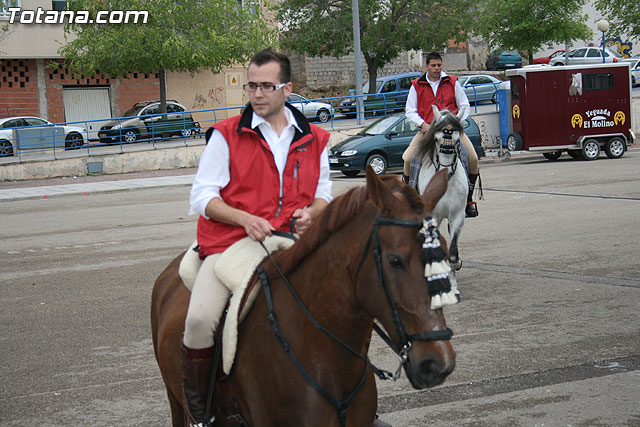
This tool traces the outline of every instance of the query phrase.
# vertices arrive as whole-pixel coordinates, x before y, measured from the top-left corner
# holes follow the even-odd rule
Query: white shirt
[[[230,182],[229,163],[229,149],[227,141],[218,130],[214,130],[200,159],[198,170],[193,183],[190,195],[190,208],[189,215],[198,214],[209,219],[205,212],[206,207],[211,200],[216,197],[222,199],[219,192]],[[297,128],[301,130],[291,111],[285,106],[285,115],[288,123],[279,136],[272,128],[268,122],[254,112],[252,118],[251,129],[259,128],[271,150],[279,173],[280,181],[280,193],[282,197],[282,188],[283,174],[289,149]],[[328,202],[332,200],[329,163],[327,151],[325,149],[320,158],[320,174],[315,197],[324,199]]]
[[[414,86],[412,84],[407,98],[406,107],[406,117],[419,127],[426,121],[419,115],[417,107],[418,102],[417,97],[417,92]],[[466,119],[469,115],[470,109],[470,104],[464,90],[457,79],[455,85],[455,98],[459,111],[464,110],[462,120]],[[430,83],[435,97],[440,83],[443,77],[447,76],[446,72],[441,72],[441,76],[440,79],[434,82],[430,81],[427,74],[426,80]]]

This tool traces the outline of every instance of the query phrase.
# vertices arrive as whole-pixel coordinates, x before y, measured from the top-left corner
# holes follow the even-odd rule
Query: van
[[[410,90],[412,81],[422,76],[421,72],[410,72],[406,73],[392,75],[381,77],[376,80],[376,86],[375,95],[363,96],[365,113],[367,115],[374,115],[378,113],[385,115],[391,112],[400,111],[404,110],[409,90]],[[347,117],[352,118],[356,116],[357,98],[347,98],[342,101],[340,105],[336,110]],[[362,91],[363,95],[369,93],[369,81],[363,85]]]

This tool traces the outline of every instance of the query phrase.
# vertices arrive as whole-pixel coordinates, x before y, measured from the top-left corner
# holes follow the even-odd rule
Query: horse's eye
[[[402,269],[404,266],[402,259],[399,256],[395,255],[389,255],[388,258],[389,263],[393,268],[398,269]]]

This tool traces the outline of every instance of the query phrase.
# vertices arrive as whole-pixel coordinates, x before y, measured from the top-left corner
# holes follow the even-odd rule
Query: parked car
[[[470,75],[460,76],[458,80],[463,88],[467,97],[472,104],[482,101],[490,101],[497,104],[497,87],[502,81],[492,76],[488,75],[479,74],[477,75]]]
[[[375,95],[363,97],[365,113],[374,115],[379,112],[386,115],[390,111],[401,111],[405,108],[407,96],[411,86],[411,81],[423,76],[419,71],[386,76],[376,79],[376,84]],[[348,98],[341,101],[340,106],[335,109],[346,117],[356,117],[356,110],[357,102],[356,98]],[[366,82],[362,88],[363,95],[369,93],[369,82]]]
[[[55,125],[48,121],[37,117],[24,116],[22,117],[12,117],[0,119],[0,157],[13,156],[15,149],[23,151],[37,149],[61,148],[68,149],[77,149],[81,147],[85,144],[86,129],[78,126]]]
[[[533,60],[533,64],[548,64],[550,61],[552,59],[559,56],[563,56],[565,51],[564,49],[560,50],[557,50],[550,55],[545,57],[535,58]]]
[[[174,135],[189,137],[199,132],[200,126],[193,120],[192,116],[184,106],[173,100],[167,100],[167,115],[160,114],[160,101],[146,101],[137,103],[126,111],[121,118],[109,121],[97,132],[101,143],[114,143],[121,142],[132,143],[142,140]]]
[[[569,65],[596,64],[602,64],[602,47],[587,47],[574,48],[568,51]],[[616,63],[624,58],[618,53],[605,48],[605,62],[610,63]],[[555,66],[566,65],[566,59],[564,55],[560,55],[550,60],[549,65]]]
[[[292,93],[286,100],[303,113],[306,118],[310,120],[317,120],[324,123],[330,120],[334,116],[333,108],[330,104],[322,102],[314,101],[308,99],[296,93]]]
[[[330,149],[329,161],[331,170],[338,170],[348,177],[355,177],[369,164],[378,175],[384,173],[391,168],[398,168],[403,166],[402,155],[419,129],[402,114],[394,114],[375,121],[355,135],[337,144]],[[472,142],[479,157],[484,157],[484,152],[481,145],[481,138],[478,126],[470,117],[462,121],[465,132]]]
[[[637,58],[625,59],[624,62],[628,62],[631,64],[630,67],[631,79],[632,87],[640,86],[640,57]]]
[[[522,67],[522,57],[516,49],[504,49],[497,49],[491,52],[485,63],[487,70],[501,70]]]

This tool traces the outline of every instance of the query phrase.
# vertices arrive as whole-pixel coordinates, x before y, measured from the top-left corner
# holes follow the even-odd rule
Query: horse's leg
[[[172,427],[186,427],[187,424],[183,408],[179,397],[174,396],[174,394],[167,387],[167,393],[170,406],[172,421]]]
[[[455,271],[461,268],[461,261],[459,255],[458,244],[458,240],[462,227],[464,219],[464,210],[461,214],[456,214],[454,218],[450,218],[448,226],[451,239],[450,241],[449,254],[449,259],[451,268],[450,277],[451,286],[458,299],[460,298],[460,293],[457,286],[457,281]]]

